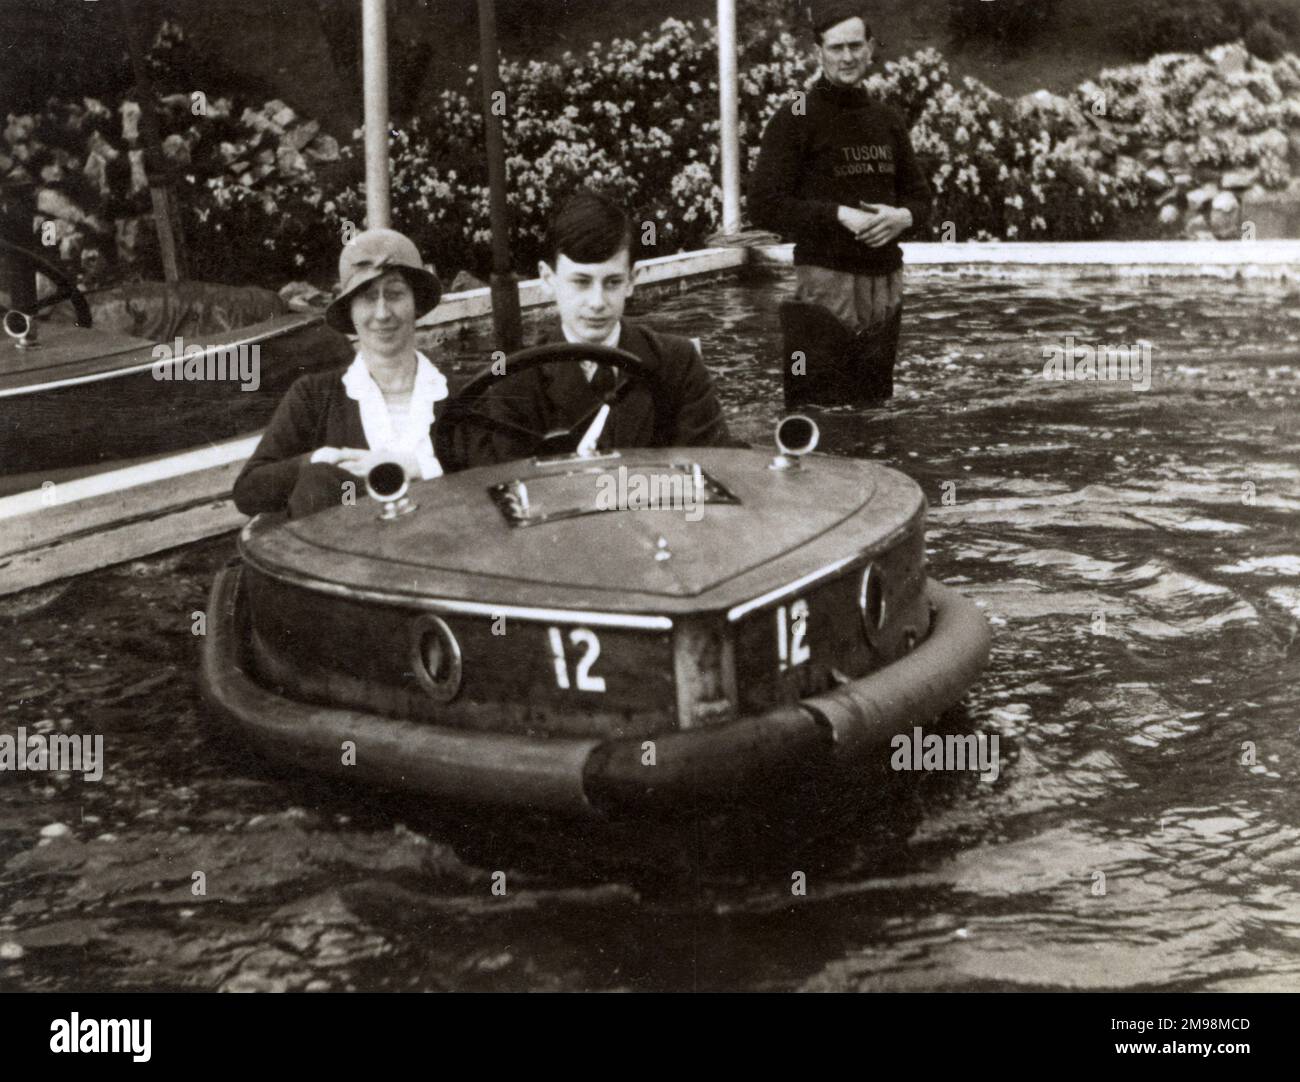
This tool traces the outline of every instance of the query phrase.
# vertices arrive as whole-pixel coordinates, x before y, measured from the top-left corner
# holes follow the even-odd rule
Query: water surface
[[[1300,673],[1296,635],[1300,612],[1299,300],[1295,286],[1267,281],[1018,281],[911,277],[897,396],[886,408],[822,416],[832,453],[871,457],[910,474],[930,498],[930,572],[978,601],[995,627],[992,664],[965,704],[963,722],[1000,738],[1004,770],[994,785],[969,777],[875,778],[853,797],[814,792],[801,812],[761,817],[719,835],[688,821],[657,832],[637,823],[603,835],[487,810],[452,811],[268,771],[203,717],[195,683],[197,640],[190,630],[216,568],[234,552],[228,537],[85,577],[63,589],[0,602],[0,729],[104,733],[109,767],[101,783],[49,775],[0,775],[0,986],[11,988],[334,989],[1300,989]],[[776,304],[790,286],[778,279],[696,288],[655,305],[660,325],[701,337],[735,431],[764,444],[780,406]],[[1045,382],[1042,351],[1070,337],[1084,345],[1149,343],[1156,372],[1147,393],[1121,383]],[[791,896],[793,872],[807,876],[807,897]],[[491,894],[493,872],[506,873],[506,897]]]

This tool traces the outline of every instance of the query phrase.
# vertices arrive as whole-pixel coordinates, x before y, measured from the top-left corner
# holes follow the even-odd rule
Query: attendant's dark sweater
[[[864,89],[837,87],[822,77],[807,94],[802,111],[794,103],[783,105],[769,123],[763,135],[758,163],[749,181],[749,212],[755,224],[795,240],[794,263],[815,265],[860,274],[886,274],[902,266],[902,252],[896,240],[875,249],[860,242],[836,218],[841,205],[862,209],[865,204],[883,204],[910,209],[913,219],[911,234],[916,236],[929,220],[931,197],[929,186],[915,158],[906,126],[900,114],[874,100]]]

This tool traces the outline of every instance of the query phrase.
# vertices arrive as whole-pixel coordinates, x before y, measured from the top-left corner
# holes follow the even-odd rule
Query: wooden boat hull
[[[0,486],[10,492],[41,485],[44,478],[64,479],[71,468],[92,468],[213,444],[263,428],[288,387],[302,374],[347,365],[353,353],[346,340],[313,316],[281,316],[221,337],[221,342],[206,347],[211,353],[229,347],[257,350],[256,385],[237,379],[158,379],[154,347],[126,340],[113,352],[109,364],[102,358],[44,365],[25,380],[10,374],[0,385]],[[43,330],[50,339],[37,348],[48,349],[52,362],[58,355],[60,335],[95,334],[74,328]]]
[[[929,634],[902,658],[834,690],[716,726],[655,733],[655,769],[645,767],[645,737],[545,736],[463,729],[290,699],[262,685],[250,675],[248,607],[238,565],[223,569],[213,586],[199,681],[208,704],[271,758],[291,766],[420,793],[452,803],[486,803],[583,816],[680,809],[721,810],[774,770],[848,769],[869,761],[885,762],[892,737],[934,717],[958,701],[987,663],[990,641],[988,623],[971,601],[930,579],[925,587],[932,613]]]

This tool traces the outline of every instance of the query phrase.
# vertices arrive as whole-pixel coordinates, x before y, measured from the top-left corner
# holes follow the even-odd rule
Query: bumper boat
[[[617,350],[561,345],[528,349],[507,360],[508,373],[584,358],[618,365],[621,380],[600,410],[566,432],[538,433],[532,457],[469,468],[410,484],[395,464],[378,465],[367,480],[369,496],[299,519],[260,515],[241,532],[238,559],[220,572],[212,588],[200,681],[207,702],[266,755],[293,767],[413,791],[452,803],[492,804],[576,816],[716,810],[799,773],[887,765],[891,739],[956,704],[987,663],[990,629],[975,605],[925,574],[925,496],[910,478],[875,463],[814,454],[817,426],[798,415],[777,425],[778,454],[734,448],[599,449],[592,434],[631,385],[655,382],[634,357]],[[435,448],[444,466],[461,465],[457,436],[466,425],[497,426],[483,400],[497,378],[485,372],[445,406],[435,428]]]
[[[264,426],[287,387],[302,373],[346,364],[353,354],[345,337],[326,327],[319,315],[289,312],[277,294],[251,287],[230,287],[198,282],[130,284],[86,297],[56,266],[21,247],[0,240],[0,263],[7,275],[45,278],[53,285],[41,299],[0,298],[5,333],[0,338],[0,496],[105,468],[250,434]]]

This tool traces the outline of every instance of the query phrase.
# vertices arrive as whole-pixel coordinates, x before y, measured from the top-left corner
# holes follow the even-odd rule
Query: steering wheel
[[[55,293],[18,310],[29,316],[34,316],[40,311],[64,300],[70,301],[74,312],[76,326],[89,329],[92,325],[91,309],[84,294],[60,268],[27,249],[0,239],[0,263],[14,259],[26,264],[33,270],[51,280],[57,286]]]
[[[598,345],[563,342],[539,345],[516,352],[505,360],[505,373],[498,375],[489,369],[479,374],[439,411],[434,426],[434,452],[445,472],[453,472],[469,466],[468,441],[456,438],[464,428],[472,427],[517,438],[526,448],[519,457],[573,453],[605,404],[614,409],[637,385],[645,384],[652,398],[655,419],[652,438],[655,446],[666,446],[671,439],[675,412],[669,391],[658,374],[636,356],[624,350]],[[487,411],[480,405],[485,396],[507,381],[544,366],[562,363],[576,363],[587,359],[602,367],[619,369],[619,377],[613,389],[597,394],[602,401],[568,427],[542,431]]]

